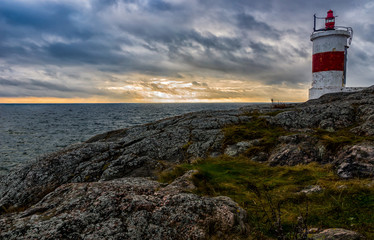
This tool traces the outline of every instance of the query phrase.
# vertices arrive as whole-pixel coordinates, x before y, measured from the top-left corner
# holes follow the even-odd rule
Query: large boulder
[[[359,177],[361,178],[374,177],[374,146],[371,144],[357,144],[359,145],[348,146],[343,149],[335,158],[335,163],[337,170],[337,174],[342,178],[346,178]]]
[[[326,149],[319,143],[317,139],[308,135],[304,134],[292,134],[294,135],[283,136],[279,137],[279,143],[270,156],[268,160],[269,164],[273,166],[280,165],[285,165],[292,166],[300,164],[307,164],[313,162],[327,162]]]
[[[104,182],[76,183],[63,184],[27,210],[23,212],[4,215],[0,217],[0,239],[16,240],[27,239],[151,239],[157,240],[172,239],[209,239],[213,237],[225,239],[234,239],[245,236],[247,229],[245,222],[247,213],[228,197],[203,197],[187,192],[193,187],[187,178],[192,174],[187,172],[187,177],[180,178],[168,186],[164,187],[158,182],[141,178],[123,178]]]

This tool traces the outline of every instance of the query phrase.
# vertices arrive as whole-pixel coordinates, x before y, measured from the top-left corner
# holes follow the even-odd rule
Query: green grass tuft
[[[344,146],[349,145],[351,145],[367,141],[374,141],[374,137],[372,136],[362,136],[351,132],[352,127],[348,127],[348,128],[339,129],[339,130],[332,132],[330,132],[326,130],[320,129],[316,129],[314,136],[316,137],[325,145],[326,149],[335,152],[340,149]]]
[[[183,175],[186,172],[191,169],[192,169],[192,166],[187,164],[182,164],[184,165],[179,165],[175,166],[172,168],[159,173],[158,177],[158,181],[162,182],[163,183],[170,183],[178,177]]]
[[[272,125],[263,118],[259,117],[254,117],[254,119],[246,124],[236,125],[232,125],[227,127],[223,129],[224,133],[224,144],[225,146],[237,143],[237,142],[244,141],[248,140],[261,139],[265,148],[273,146],[277,143],[279,136],[286,135],[290,133],[281,127]]]

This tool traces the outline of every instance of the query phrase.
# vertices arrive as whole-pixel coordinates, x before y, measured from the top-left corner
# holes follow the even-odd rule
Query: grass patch
[[[192,145],[192,141],[190,141],[188,142],[182,146],[182,149],[185,151],[187,151],[190,146]]]
[[[372,136],[363,136],[353,133],[350,130],[354,127],[348,127],[350,128],[345,128],[332,132],[330,132],[326,130],[320,129],[316,129],[314,135],[316,137],[323,143],[327,150],[334,152],[335,152],[344,146],[349,145],[351,145],[366,141],[374,141],[374,137]]]
[[[278,111],[273,111],[265,114],[263,115],[270,116],[274,116],[279,115],[277,114],[287,111],[285,110],[276,110]]]
[[[292,133],[281,127],[270,124],[266,119],[261,117],[262,116],[255,112],[251,116],[253,117],[252,121],[244,124],[234,125],[228,126],[223,129],[224,135],[223,147],[225,148],[230,145],[243,141],[248,141],[257,139],[260,141],[257,144],[248,148],[243,155],[250,157],[258,156],[262,153],[268,154],[274,149],[279,142],[279,137],[282,136],[291,134]],[[270,115],[273,113],[269,113],[266,115]],[[279,113],[277,110],[275,114]]]
[[[183,165],[178,165],[173,167],[173,168],[166,170],[162,172],[158,175],[158,181],[162,182],[163,183],[170,183],[176,179],[177,177],[181,176],[186,172],[191,169],[193,169],[192,166],[193,165],[185,164],[181,164]]]
[[[197,188],[196,193],[201,195],[216,196],[222,195],[230,197],[242,207],[248,211],[249,223],[256,236],[276,237],[280,235],[275,225],[279,223],[279,229],[282,229],[285,239],[295,239],[295,230],[301,215],[309,227],[331,228],[336,227],[354,230],[362,233],[370,239],[374,239],[374,216],[373,212],[374,206],[374,187],[370,185],[370,180],[340,180],[334,173],[331,167],[326,165],[322,166],[315,163],[291,167],[285,166],[271,167],[265,164],[252,161],[245,157],[239,157],[233,158],[225,156],[216,158],[210,158],[191,164],[180,165],[173,170],[161,175],[162,182],[170,182],[190,169],[197,169],[198,173],[193,176],[193,181]],[[321,192],[308,195],[298,193],[309,185],[319,185],[325,190]]]
[[[4,206],[0,206],[0,215],[2,214],[15,213],[22,212],[26,210],[28,208],[25,206],[16,207],[12,206],[6,206],[2,205]]]
[[[263,163],[251,161],[250,158],[261,152],[269,153],[279,142],[279,137],[293,134],[281,127],[270,124],[264,117],[279,114],[282,110],[264,114],[255,111],[250,113],[252,119],[249,123],[227,126],[224,130],[224,146],[235,144],[241,141],[260,140],[259,144],[250,147],[244,155],[239,157],[229,157],[224,155],[216,158],[201,159],[192,164],[183,164],[160,174],[160,181],[169,183],[189,170],[195,169],[199,172],[193,175],[192,180],[197,187],[196,194],[212,196],[229,196],[248,212],[248,222],[251,227],[251,238],[256,239],[266,239],[270,238],[287,239],[305,239],[303,231],[306,227],[327,228],[343,228],[360,232],[369,239],[374,239],[374,186],[371,181],[362,179],[342,180],[335,174],[331,166],[314,163],[308,165],[271,167]],[[319,140],[332,155],[344,146],[367,141],[374,141],[374,137],[357,135],[349,131],[354,127],[350,127],[331,132],[317,128],[311,135]],[[324,191],[308,195],[299,193],[310,185],[320,185]],[[190,145],[186,144],[185,149]]]
[[[267,147],[274,146],[277,142],[278,137],[280,136],[289,134],[290,133],[281,127],[272,125],[263,118],[254,116],[253,120],[247,123],[238,125],[232,125],[227,127],[223,129],[224,133],[224,144],[225,146],[237,143],[237,142],[249,140],[260,139],[262,140],[264,146]]]
[[[110,162],[106,163],[105,163],[102,168],[102,171],[104,171],[110,166]]]

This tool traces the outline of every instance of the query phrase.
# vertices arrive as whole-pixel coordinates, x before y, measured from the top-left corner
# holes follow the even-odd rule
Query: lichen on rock
[[[189,172],[183,177],[163,188],[158,182],[141,178],[123,178],[109,181],[85,183],[70,183],[62,185],[24,212],[9,214],[0,219],[0,239],[118,239],[206,239],[214,236],[233,239],[237,236],[244,236],[247,230],[245,221],[247,213],[228,197],[203,197],[187,192],[191,187],[188,178],[194,172]]]

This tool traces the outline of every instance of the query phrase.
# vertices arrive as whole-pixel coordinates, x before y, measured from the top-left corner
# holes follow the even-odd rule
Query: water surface
[[[222,110],[235,109],[242,106],[248,105],[248,103],[197,103],[159,104],[131,104],[127,103],[125,104],[0,104],[0,175],[4,174],[10,169],[31,159],[34,159],[46,153],[55,151],[72,144],[84,141],[95,135],[112,130],[130,127],[135,125],[147,123],[161,119],[190,112],[205,110]]]

